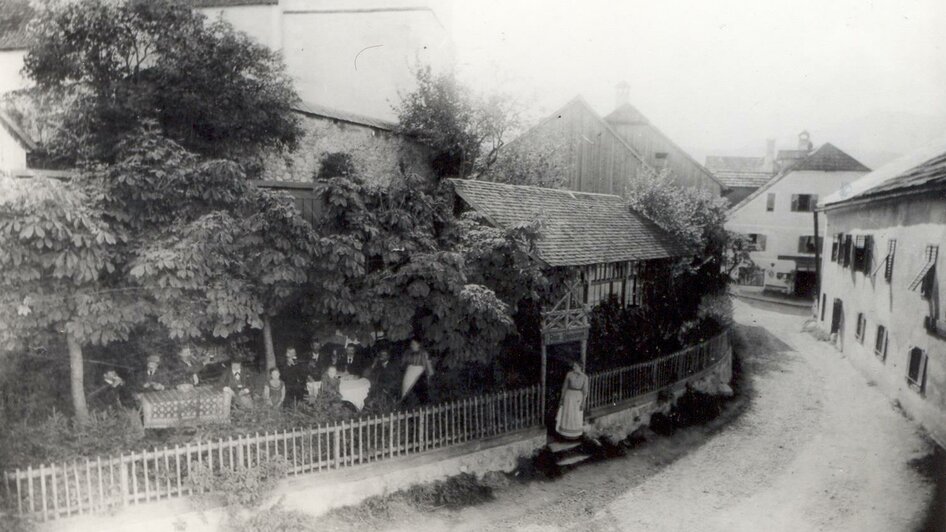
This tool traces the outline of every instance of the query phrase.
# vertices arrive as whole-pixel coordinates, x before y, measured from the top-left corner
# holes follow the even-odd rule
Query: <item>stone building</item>
[[[887,395],[897,400],[905,412],[925,426],[941,445],[946,443],[946,285],[940,273],[946,241],[946,143],[944,139],[865,176],[826,198],[819,208],[824,212],[826,221],[818,320],[851,362]]]

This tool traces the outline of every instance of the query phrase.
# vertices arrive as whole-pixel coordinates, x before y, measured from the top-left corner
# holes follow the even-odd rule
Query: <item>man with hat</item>
[[[252,406],[252,400],[250,387],[251,377],[247,375],[242,366],[242,361],[240,357],[234,356],[231,360],[229,369],[225,371],[221,383],[221,387],[225,393],[231,394],[235,400],[237,405],[244,407]]]

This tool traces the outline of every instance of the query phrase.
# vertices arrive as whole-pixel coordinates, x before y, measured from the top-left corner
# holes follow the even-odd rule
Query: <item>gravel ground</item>
[[[379,527],[388,530],[614,530],[719,531],[793,530],[907,531],[921,528],[934,487],[909,464],[931,452],[923,434],[860,376],[836,350],[800,331],[803,318],[775,307],[735,301],[736,317],[747,337],[748,352],[744,362],[746,393],[712,424],[680,430],[671,437],[653,439],[622,458],[581,466],[555,481],[514,484],[497,492],[497,500],[458,511],[423,513],[405,508]]]

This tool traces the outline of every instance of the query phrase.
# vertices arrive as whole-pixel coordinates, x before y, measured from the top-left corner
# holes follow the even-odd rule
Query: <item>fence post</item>
[[[128,506],[128,486],[129,488],[128,474],[126,466],[126,462],[124,458],[124,454],[122,453],[119,459],[119,476],[122,504],[123,508]]]
[[[341,440],[339,426],[338,422],[335,422],[333,428],[334,450],[334,460],[336,469],[341,466]],[[344,423],[342,423],[342,427],[344,427]]]

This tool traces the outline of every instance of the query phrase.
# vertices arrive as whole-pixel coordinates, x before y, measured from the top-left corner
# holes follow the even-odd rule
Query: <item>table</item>
[[[172,389],[141,393],[140,398],[142,406],[144,428],[164,428],[230,422],[230,395],[209,386],[201,386],[184,390]]]

